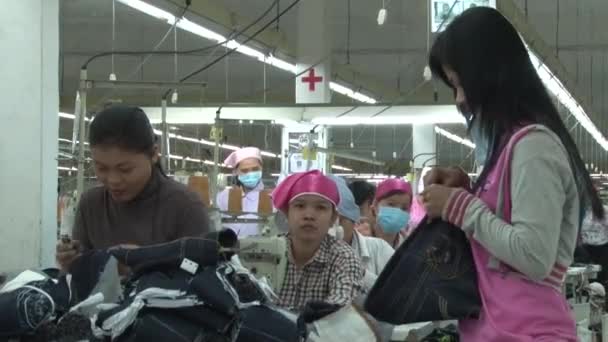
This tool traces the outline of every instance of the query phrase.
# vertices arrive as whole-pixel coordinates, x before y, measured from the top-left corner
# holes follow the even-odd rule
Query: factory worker
[[[357,206],[359,206],[361,216],[372,222],[374,218],[371,208],[375,199],[376,187],[372,184],[368,182],[362,180],[358,180],[352,182],[349,187],[354,197],[355,202]]]
[[[373,205],[372,206],[372,212],[375,218],[375,224],[372,230],[373,235],[383,239],[391,245],[395,249],[405,240],[410,216],[410,210],[412,202],[412,190],[411,185],[403,180],[394,178],[396,179],[387,179],[380,183],[377,188]]]
[[[223,163],[233,168],[233,171],[236,177],[236,186],[240,187],[243,193],[242,202],[242,208],[243,212],[258,212],[258,208],[260,193],[264,189],[264,185],[262,181],[262,172],[263,168],[261,152],[258,148],[252,147],[245,147],[231,153]],[[227,224],[223,226],[234,230],[240,238],[259,234],[259,225],[255,223],[247,223],[245,224]],[[217,195],[217,206],[222,211],[228,211],[229,205],[229,197],[230,189],[226,189]],[[253,214],[239,216],[239,218],[258,218],[258,216]]]
[[[92,188],[83,194],[78,205],[73,232],[73,240],[63,240],[58,243],[56,258],[60,267],[65,271],[82,250],[107,248],[119,245],[141,246],[166,242],[189,236],[201,236],[209,230],[209,221],[205,206],[198,195],[165,175],[159,163],[159,150],[153,129],[146,115],[140,108],[127,106],[112,106],[98,113],[90,125],[89,140],[95,174],[100,185]]]
[[[337,208],[338,214],[338,223],[343,232],[343,240],[347,243],[354,249],[355,253],[360,259],[366,271],[364,281],[364,285],[366,289],[371,289],[376,279],[394,253],[394,249],[384,240],[376,237],[365,236],[355,230],[355,226],[360,220],[361,216],[359,207],[356,204],[352,193],[343,179],[334,175],[328,175],[336,184],[340,197],[340,201]]]
[[[289,228],[289,232],[286,237],[288,244],[288,265],[284,282],[278,292],[279,299],[277,305],[298,314],[309,301],[319,301],[339,305],[347,305],[363,291],[363,279],[365,271],[354,251],[348,244],[329,235],[328,231],[338,217],[336,209],[339,199],[339,194],[335,183],[316,169],[308,172],[294,174],[288,177],[277,186],[272,196],[274,207],[286,214]]]

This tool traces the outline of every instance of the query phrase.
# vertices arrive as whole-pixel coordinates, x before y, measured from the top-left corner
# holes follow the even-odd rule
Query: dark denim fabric
[[[174,310],[164,310],[157,309],[153,310],[147,310],[139,316],[137,320],[128,332],[114,341],[119,342],[142,342],[161,341],[184,342],[228,342],[233,341],[233,337],[231,333],[226,333],[222,334],[206,329],[195,321],[185,319],[175,314]]]
[[[117,258],[121,263],[130,267],[134,273],[141,274],[149,270],[159,270],[160,268],[173,269],[179,269],[182,262],[185,258],[197,263],[201,267],[214,265],[218,264],[220,247],[218,242],[212,239],[200,238],[183,238],[172,242],[142,247],[136,249],[116,248],[112,248],[108,250],[110,254]]]
[[[236,342],[296,342],[303,341],[307,332],[299,330],[298,325],[280,312],[268,306],[252,306],[242,311],[242,323],[238,337]]]
[[[365,309],[378,320],[397,325],[418,322],[447,320],[477,317],[481,307],[477,283],[477,276],[469,242],[462,230],[446,222],[439,220],[428,223],[426,217],[420,225],[395,253],[379,276],[369,294],[365,303]]]
[[[49,297],[36,290],[29,288],[21,288],[7,293],[0,294],[0,336],[6,337],[17,336],[27,333],[33,333],[37,327],[48,321],[53,314],[53,302]]]
[[[77,304],[87,299],[92,293],[91,293],[100,280],[100,277],[104,270],[111,256],[106,250],[91,250],[85,252],[73,262],[70,266],[69,272],[72,276],[72,280],[70,286],[72,290],[72,305]]]

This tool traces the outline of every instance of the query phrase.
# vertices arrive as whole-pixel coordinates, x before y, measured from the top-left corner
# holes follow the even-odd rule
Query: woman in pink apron
[[[440,217],[462,228],[470,239],[478,276],[479,289],[483,304],[479,319],[459,321],[461,339],[466,342],[511,341],[576,341],[576,325],[561,288],[568,267],[572,261],[583,208],[591,208],[596,217],[603,217],[603,209],[576,146],[530,60],[527,50],[513,26],[497,11],[490,8],[478,7],[462,12],[437,38],[430,55],[429,64],[433,72],[453,90],[458,108],[466,119],[469,132],[474,143],[476,161],[484,167],[472,190],[447,187],[439,181],[426,187],[421,196],[429,217]]]

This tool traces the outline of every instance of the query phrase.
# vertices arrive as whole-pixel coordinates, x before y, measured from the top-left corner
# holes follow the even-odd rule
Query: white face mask
[[[333,237],[339,240],[343,240],[344,236],[344,230],[342,226],[340,224],[339,226],[339,221],[336,221],[332,227],[328,230],[328,234]]]

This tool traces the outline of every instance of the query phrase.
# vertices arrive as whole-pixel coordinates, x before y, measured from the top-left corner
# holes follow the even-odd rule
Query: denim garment
[[[4,293],[0,294],[0,337],[16,337],[28,333],[32,333],[41,325],[49,321],[54,314],[54,302],[48,294],[44,294],[42,290],[27,286],[29,287],[22,287],[11,292]]]
[[[304,341],[306,330],[302,331],[295,322],[279,311],[269,306],[262,305],[258,306],[252,306],[247,308],[242,311],[242,323],[238,337],[236,342],[295,342]]]
[[[446,222],[439,220],[428,223],[425,217],[420,225],[395,253],[382,272],[371,290],[365,303],[366,311],[379,320],[396,325],[419,322],[448,320],[478,317],[481,306],[477,283],[477,277],[469,242],[462,230]]]
[[[142,342],[161,341],[184,342],[232,342],[237,331],[228,332],[223,334],[211,331],[191,320],[185,319],[174,313],[174,310],[167,310],[151,309],[141,314],[129,332],[119,337],[115,342]]]
[[[197,263],[200,267],[216,265],[219,259],[219,243],[214,240],[203,238],[184,238],[171,242],[147,246],[134,249],[128,249],[119,247],[107,250],[122,263],[130,267],[135,274],[141,274],[149,270],[159,270],[159,268],[172,269],[179,269],[182,262],[185,258]]]

